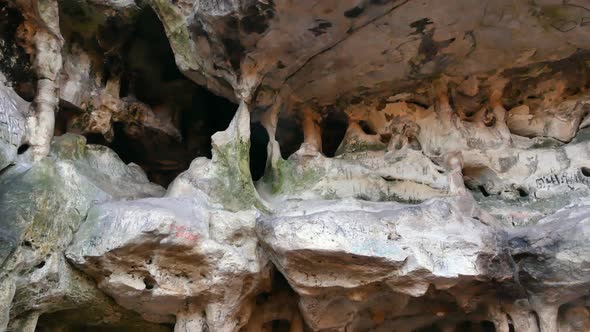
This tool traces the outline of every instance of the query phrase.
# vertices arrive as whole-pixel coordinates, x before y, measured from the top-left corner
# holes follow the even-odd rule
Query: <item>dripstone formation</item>
[[[590,332],[590,2],[583,0],[299,0],[0,0],[0,331],[21,332],[132,331],[219,332],[388,331],[407,332]]]

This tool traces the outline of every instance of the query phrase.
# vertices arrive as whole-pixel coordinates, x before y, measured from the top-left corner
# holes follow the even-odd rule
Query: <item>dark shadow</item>
[[[335,111],[333,110],[324,118],[321,124],[322,140],[322,150],[325,156],[330,157],[334,156],[344,137],[348,127],[348,117],[343,111]]]
[[[268,133],[264,127],[259,123],[251,123],[251,135],[250,158],[250,169],[253,181],[258,181],[264,174],[267,158],[267,147],[269,142],[269,138]]]
[[[286,159],[300,148],[301,145],[304,141],[304,137],[302,128],[300,122],[293,117],[281,117],[278,122],[277,129],[275,137],[279,144],[282,158]]]

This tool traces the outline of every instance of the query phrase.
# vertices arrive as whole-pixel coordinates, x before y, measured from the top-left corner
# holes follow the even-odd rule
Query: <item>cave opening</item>
[[[251,175],[254,182],[258,180],[263,177],[266,166],[267,156],[267,147],[269,142],[269,138],[268,133],[266,129],[260,122],[255,122],[251,123],[250,148],[250,167]]]
[[[337,150],[343,140],[348,127],[348,117],[345,112],[332,110],[323,120],[321,124],[322,150],[325,156],[330,157],[334,157]]]
[[[18,37],[19,29],[22,29],[22,25],[24,18],[19,10],[10,6],[8,1],[0,0],[0,72],[4,75],[7,82],[19,96],[29,102],[34,99],[36,87],[36,74],[32,67],[31,60],[23,47]]]
[[[108,132],[96,132],[95,128],[81,129],[72,124],[73,117],[84,118],[92,109],[76,109],[68,105],[62,105],[56,120],[56,136],[70,130],[84,135],[89,143],[105,145],[114,150],[125,163],[134,162],[145,171],[150,181],[166,187],[198,157],[212,158],[211,136],[216,132],[226,130],[239,106],[227,99],[214,94],[184,76],[177,66],[174,55],[162,24],[154,11],[147,6],[137,14],[132,22],[123,22],[115,16],[105,19],[91,36],[74,31],[66,34],[77,41],[93,59],[93,68],[99,72],[104,87],[110,79],[119,80],[118,98],[124,106],[112,114],[112,126]],[[104,51],[105,46],[118,45],[115,51]],[[77,24],[68,24],[75,28]]]
[[[279,142],[281,155],[283,159],[287,159],[300,148],[302,143],[304,142],[304,136],[302,126],[300,122],[293,117],[280,117],[278,121],[275,139]]]
[[[176,132],[163,130],[162,128],[145,126],[132,122],[117,122],[114,127],[114,140],[111,146],[125,162],[133,162],[141,166],[146,172],[150,180],[166,187],[177,175],[188,168],[192,160],[201,155],[211,159],[211,136],[216,132],[226,130],[239,106],[226,99],[217,96],[186,78],[180,71],[176,65],[173,52],[170,46],[163,27],[156,14],[151,9],[144,9],[137,19],[135,31],[126,47],[121,78],[121,97],[131,101],[135,100],[148,105],[158,120],[165,119],[174,126]]]

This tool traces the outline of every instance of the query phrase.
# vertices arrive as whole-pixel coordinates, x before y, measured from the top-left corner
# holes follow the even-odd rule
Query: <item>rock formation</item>
[[[0,332],[153,331],[198,332],[313,331],[590,332],[590,3],[580,0],[411,1],[393,0],[286,1],[282,0],[36,0],[0,0]]]

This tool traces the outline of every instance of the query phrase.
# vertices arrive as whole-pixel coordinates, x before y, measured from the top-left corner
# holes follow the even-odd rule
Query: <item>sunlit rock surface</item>
[[[193,332],[412,331],[590,332],[590,5],[583,0],[471,1],[353,0],[329,1],[237,0],[208,1],[0,0],[0,332],[155,331]]]

